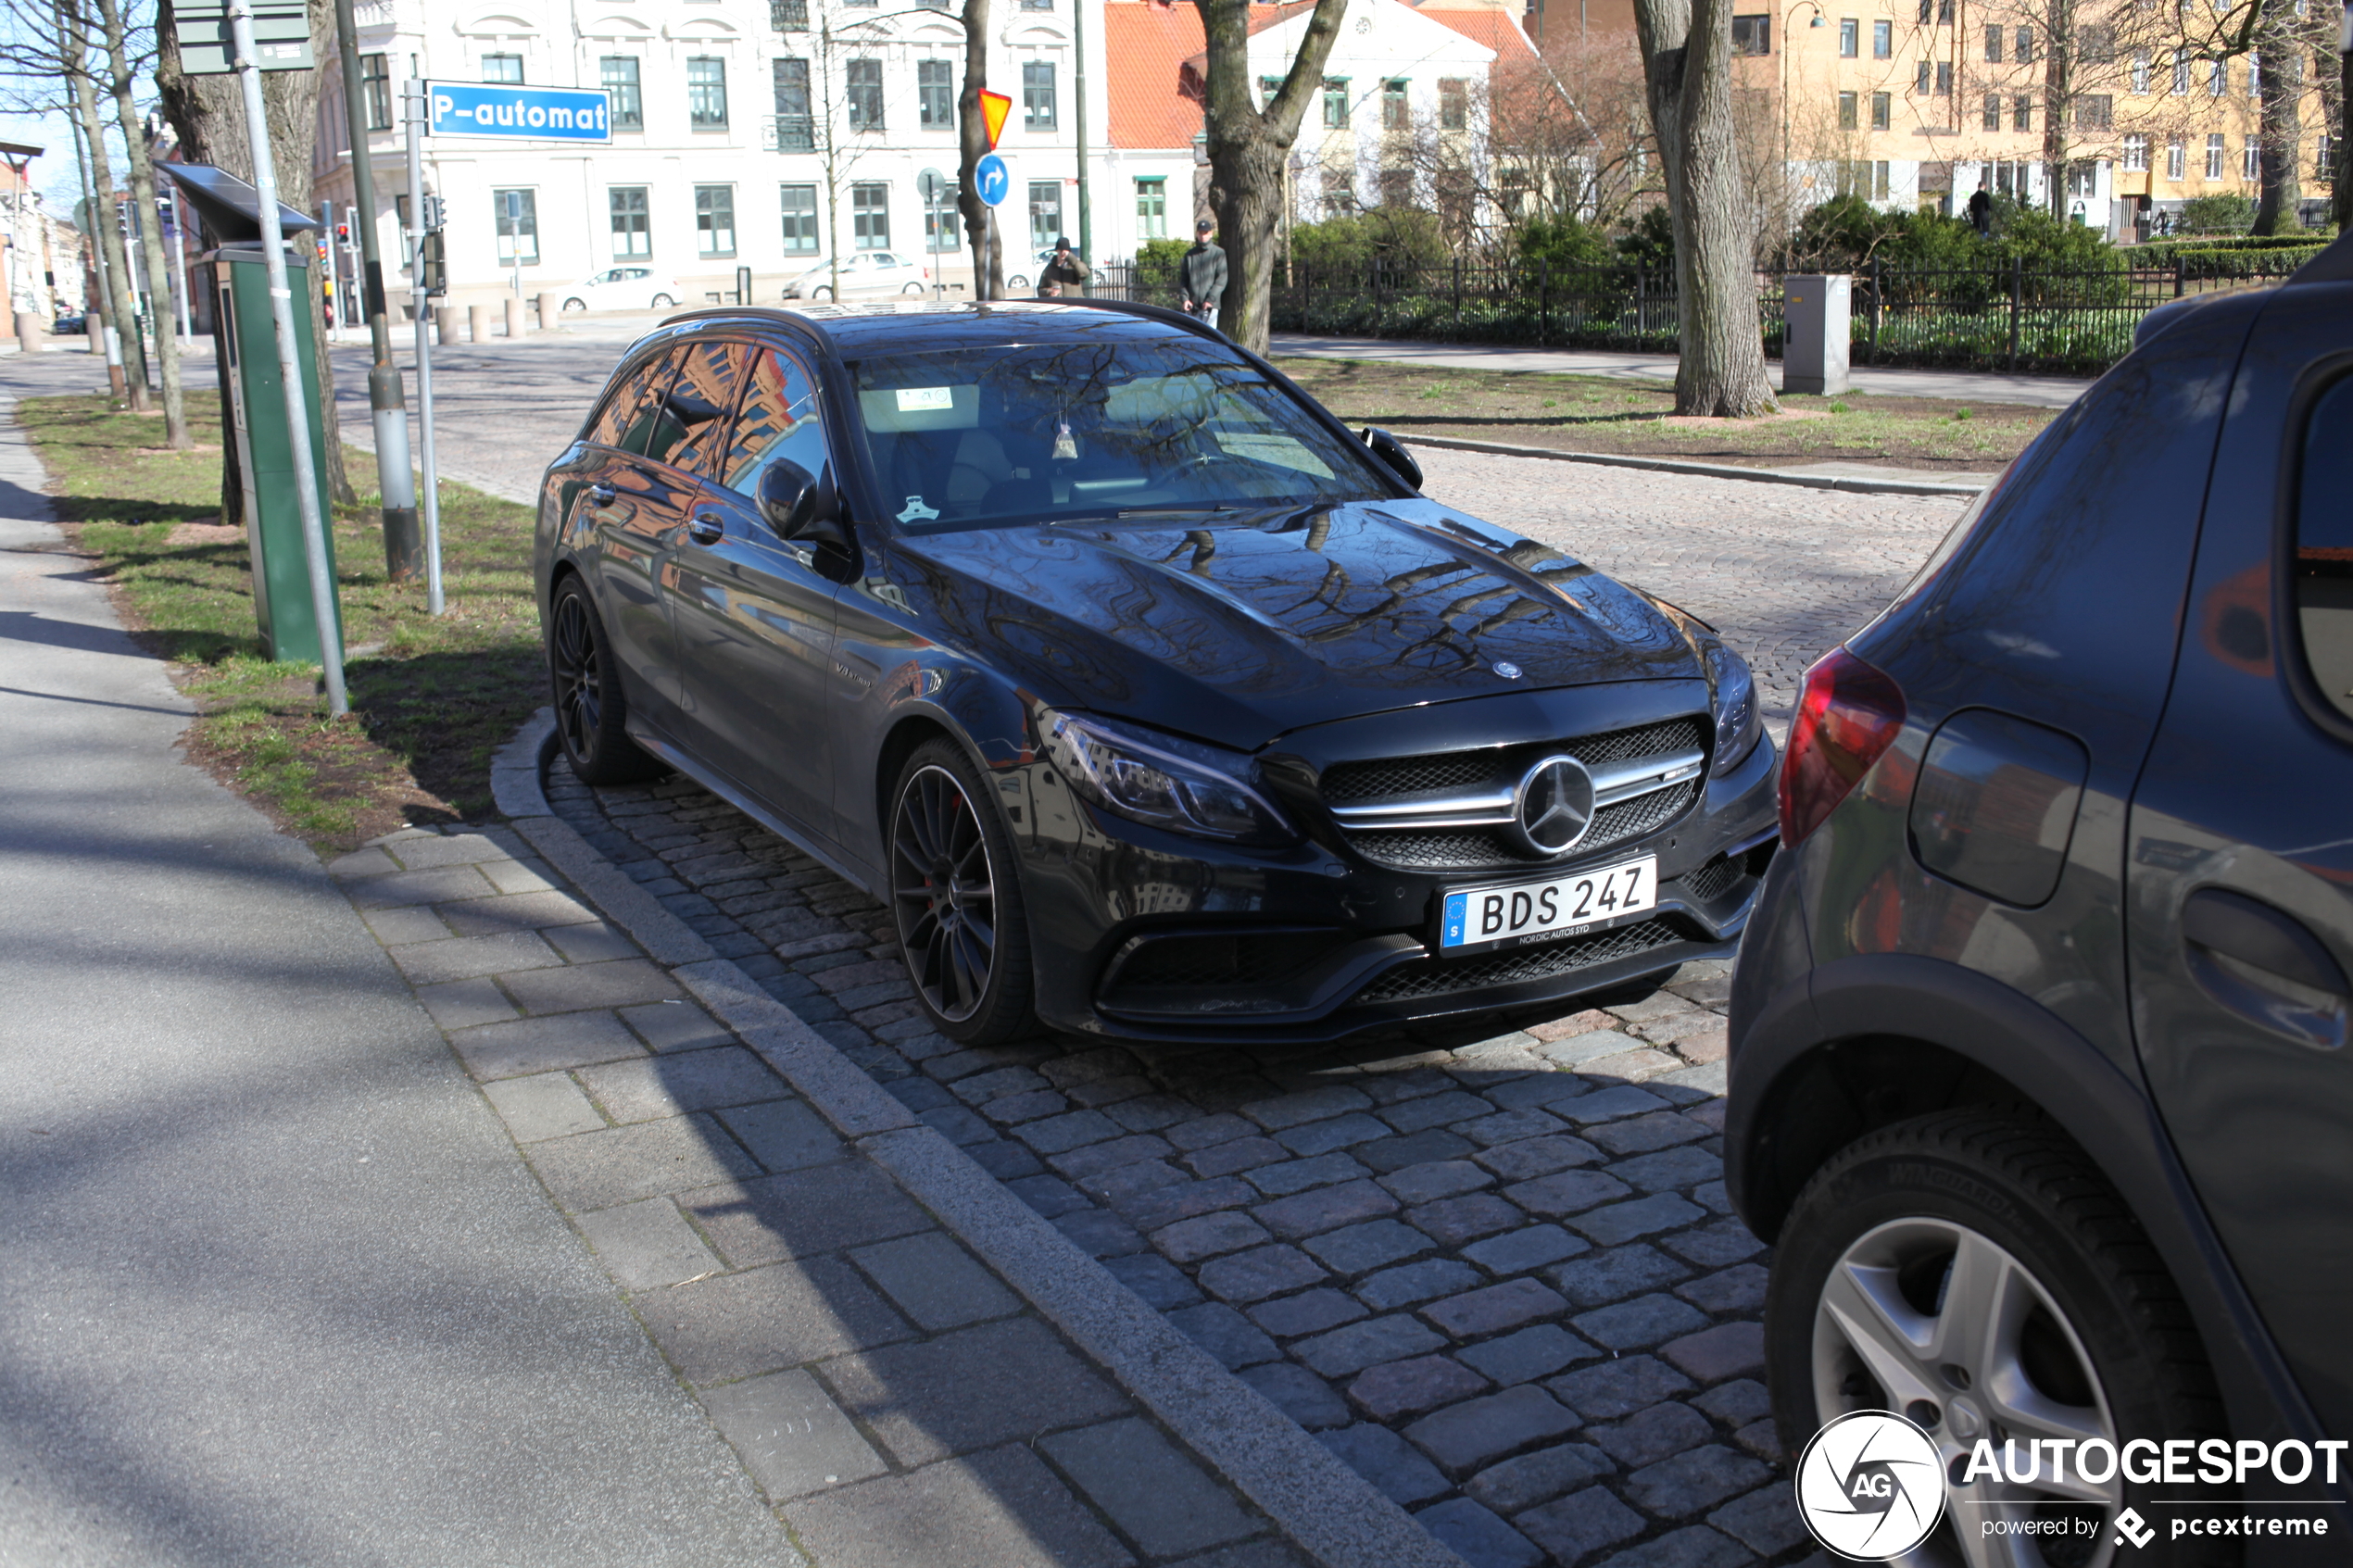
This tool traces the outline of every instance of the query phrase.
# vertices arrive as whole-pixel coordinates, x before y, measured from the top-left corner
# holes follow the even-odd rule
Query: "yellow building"
[[[2258,194],[2260,108],[2254,56],[2204,57],[2231,22],[2196,0],[2180,10],[2169,0],[2125,0],[2109,11],[2071,0],[1797,0],[1733,19],[1736,77],[1751,137],[1777,136],[1780,146],[1750,166],[1781,169],[1793,211],[1849,191],[1890,209],[1924,206],[1959,215],[1980,185],[2048,208],[2051,20],[2071,17],[2072,56],[2061,112],[2066,187],[2061,208],[2120,239],[2158,228],[2190,198],[2221,194]],[[2299,61],[2305,80],[2296,159],[2306,208],[2325,207],[2328,150],[2315,62],[2309,49]]]

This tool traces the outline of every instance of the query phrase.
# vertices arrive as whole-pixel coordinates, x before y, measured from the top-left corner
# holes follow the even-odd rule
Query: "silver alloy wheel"
[[[945,769],[933,765],[922,768],[904,784],[893,818],[890,852],[891,894],[900,938],[912,975],[929,1007],[955,1023],[973,1017],[987,998],[996,958],[996,892],[987,841],[974,807],[960,783]]]
[[[2122,1482],[2084,1483],[2070,1465],[2064,1483],[2054,1478],[2048,1457],[2032,1486],[1984,1478],[1960,1483],[1976,1440],[1991,1438],[1998,1463],[2006,1438],[2016,1440],[2021,1469],[2032,1439],[2105,1440],[2114,1452],[2119,1439],[2111,1409],[2081,1338],[2048,1290],[2018,1259],[1982,1235],[1952,1221],[1922,1217],[1882,1223],[1850,1244],[1826,1278],[1816,1308],[1812,1363],[1816,1411],[1822,1422],[1854,1409],[1885,1409],[1906,1414],[1931,1432],[1947,1466],[1947,1523],[1920,1549],[1896,1561],[1909,1568],[2045,1568],[2049,1562],[2032,1535],[1985,1535],[1983,1521],[2045,1518],[2067,1503],[2101,1511],[2093,1550],[2064,1559],[2070,1568],[2107,1568],[2116,1554],[2111,1522],[2122,1507]],[[2072,1374],[2076,1386],[2059,1391],[2089,1400],[2063,1399],[2043,1386]]]

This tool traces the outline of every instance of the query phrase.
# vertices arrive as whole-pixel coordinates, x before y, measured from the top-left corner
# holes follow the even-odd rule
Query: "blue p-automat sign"
[[[428,84],[429,107],[428,131],[434,134],[598,143],[609,143],[610,132],[608,93],[602,90],[502,86],[497,84],[433,82]]]

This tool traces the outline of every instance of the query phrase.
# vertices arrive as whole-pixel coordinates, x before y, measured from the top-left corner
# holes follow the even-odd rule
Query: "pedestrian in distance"
[[[1981,185],[1969,200],[1967,207],[1969,220],[1973,229],[1982,236],[1988,233],[1993,203],[1991,195],[1984,182],[1981,181]]]
[[[1074,293],[1091,278],[1091,268],[1076,255],[1066,234],[1055,239],[1053,255],[1040,273],[1041,297],[1044,285],[1051,282],[1059,286],[1058,293]]]
[[[1228,272],[1226,252],[1213,242],[1214,223],[1204,218],[1196,223],[1196,242],[1184,255],[1177,269],[1180,307],[1187,313],[1200,318],[1214,331],[1222,296],[1227,285]]]

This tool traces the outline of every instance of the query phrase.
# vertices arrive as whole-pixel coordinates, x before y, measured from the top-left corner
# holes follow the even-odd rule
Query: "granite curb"
[[[1506,456],[1521,457],[1843,492],[1949,497],[1974,497],[1982,492],[1984,485],[1830,475],[1798,474],[1730,465],[1621,455],[1585,453],[1453,437],[1417,435],[1403,438],[1408,447],[1417,445]]]
[[[493,800],[512,827],[568,876],[586,897],[639,943],[844,1135],[891,1174],[949,1229],[1317,1561],[1332,1568],[1466,1568],[1464,1560],[1255,1390],[1234,1375],[943,1135],[923,1123],[863,1071],[648,894],[553,813],[541,784],[542,770],[557,743],[552,709],[540,709],[493,759]]]

